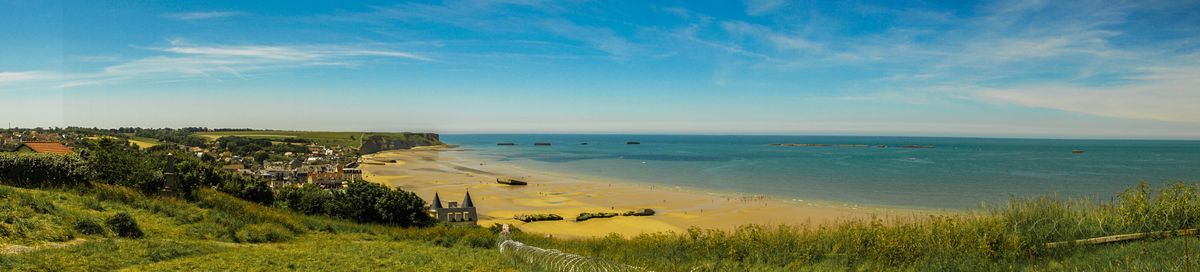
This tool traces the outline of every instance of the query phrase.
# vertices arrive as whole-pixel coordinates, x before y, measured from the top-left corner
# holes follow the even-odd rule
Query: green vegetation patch
[[[69,246],[42,249],[26,253],[11,255],[0,255],[0,270],[11,271],[89,271],[114,270],[135,265],[154,263],[189,256],[208,254],[227,250],[231,246],[205,241],[181,241],[161,239],[102,239],[93,241],[88,241]]]
[[[219,253],[179,259],[127,268],[133,271],[208,271],[212,270],[233,271],[528,271],[518,267],[519,263],[509,258],[501,258],[499,251],[462,246],[439,247],[413,241],[373,241],[351,236],[319,234],[310,236],[292,243],[274,245],[233,248]]]
[[[395,139],[399,139],[403,140],[416,135],[426,135],[419,133],[391,133],[369,132],[332,132],[310,131],[264,131],[255,130],[251,131],[210,131],[198,132],[193,135],[195,135],[213,140],[223,137],[230,136],[236,136],[259,139],[263,139],[281,142],[290,142],[285,139],[294,138],[304,139],[309,142],[322,145],[333,146],[337,145],[357,148],[361,146],[361,141],[365,138],[377,135]]]

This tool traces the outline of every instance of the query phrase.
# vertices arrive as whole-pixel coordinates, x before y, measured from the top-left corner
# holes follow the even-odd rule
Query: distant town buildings
[[[357,148],[341,145],[327,145],[309,142],[273,142],[274,145],[287,144],[288,148],[262,148],[251,152],[227,147],[218,140],[205,142],[198,146],[194,143],[187,144],[167,141],[178,150],[173,156],[188,156],[212,163],[221,170],[240,175],[263,179],[274,189],[291,186],[315,185],[325,189],[336,190],[343,188],[346,182],[363,179],[363,172],[359,167],[359,152]],[[51,129],[10,129],[0,130],[0,152],[20,152],[66,154],[75,153],[70,147],[81,140],[107,138],[120,139],[128,136],[129,132],[96,133],[96,129],[89,130]],[[163,173],[174,173],[172,169]]]

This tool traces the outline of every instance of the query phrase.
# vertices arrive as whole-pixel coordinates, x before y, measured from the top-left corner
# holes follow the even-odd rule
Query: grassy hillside
[[[0,271],[81,271],[122,269],[163,271],[228,270],[246,271],[307,270],[313,271],[380,270],[521,270],[513,260],[502,258],[493,248],[490,231],[480,228],[455,228],[439,227],[412,229],[353,223],[321,217],[302,216],[240,200],[219,192],[203,190],[198,201],[190,203],[173,199],[142,196],[136,192],[119,186],[97,185],[92,189],[77,191],[39,190],[0,186]],[[142,238],[120,238],[105,221],[121,212],[130,213],[145,234]],[[101,232],[85,231],[80,222],[94,222],[103,227]]]
[[[495,249],[495,233],[488,228],[439,226],[423,228],[405,228],[348,222],[319,216],[306,216],[249,202],[209,189],[202,189],[193,202],[157,197],[148,197],[127,188],[110,185],[95,185],[86,189],[28,189],[0,186],[0,271],[82,271],[87,270],[206,271],[217,270],[262,271],[295,270],[326,271],[398,270],[403,271],[539,271],[555,257],[537,258],[544,263],[530,263]],[[1134,187],[1110,203],[1092,204],[1086,201],[1066,201],[1049,198],[1015,201],[1005,206],[969,214],[915,218],[862,220],[831,226],[789,227],[746,226],[734,231],[692,229],[684,233],[567,240],[552,239],[517,232],[513,238],[530,245],[661,271],[792,271],[821,270],[1011,271],[1015,270],[1182,271],[1186,264],[1199,268],[1196,258],[1186,258],[1185,252],[1196,252],[1200,241],[1194,237],[1161,237],[1121,243],[1045,248],[1042,243],[1112,234],[1194,227],[1199,206],[1195,186],[1178,184],[1155,191],[1145,186]],[[107,221],[121,213],[130,213],[145,234],[141,238],[121,237]]]
[[[375,135],[380,135],[391,138],[405,139],[407,137],[411,137],[412,133],[387,133],[365,132],[331,132],[309,131],[208,131],[204,132],[198,132],[194,134],[212,140],[226,136],[236,136],[259,139],[266,139],[274,141],[281,141],[287,138],[299,138],[307,140],[314,143],[325,145],[339,145],[353,147],[359,147],[363,139]]]

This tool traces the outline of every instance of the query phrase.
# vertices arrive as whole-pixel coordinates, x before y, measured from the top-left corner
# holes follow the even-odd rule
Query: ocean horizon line
[[[1090,141],[1165,141],[1200,142],[1200,136],[1193,138],[1137,138],[1109,137],[1081,138],[1044,136],[1015,136],[1011,137],[1001,136],[947,136],[925,135],[890,135],[886,134],[874,135],[832,134],[736,134],[714,133],[627,133],[620,132],[608,133],[599,132],[595,133],[551,132],[525,132],[503,133],[450,133],[434,132],[440,135],[461,136],[511,135],[516,136],[541,135],[576,136],[596,135],[601,136],[702,136],[727,137],[847,137],[866,138],[870,137],[883,138],[920,138],[943,139],[987,139],[1010,140],[1067,140]]]

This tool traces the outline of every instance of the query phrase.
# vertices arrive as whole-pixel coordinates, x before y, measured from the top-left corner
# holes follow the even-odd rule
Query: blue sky
[[[448,133],[628,133],[809,134],[1113,138],[1200,138],[1200,1],[1010,1],[927,3],[828,1],[447,1],[443,2],[257,1],[0,1],[0,122],[21,126],[177,127],[192,126],[322,130],[425,131]]]

